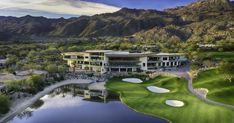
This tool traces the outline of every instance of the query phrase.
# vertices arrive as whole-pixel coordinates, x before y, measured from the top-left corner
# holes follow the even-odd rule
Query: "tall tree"
[[[46,68],[46,70],[50,73],[57,73],[58,71],[58,67],[54,64],[49,64]]]
[[[26,80],[28,85],[32,88],[39,89],[43,84],[43,77],[39,75],[35,74],[32,75]]]

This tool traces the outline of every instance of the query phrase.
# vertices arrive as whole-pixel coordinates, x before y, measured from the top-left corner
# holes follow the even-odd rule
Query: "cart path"
[[[176,75],[176,76],[185,78],[188,82],[188,90],[194,95],[198,98],[206,102],[207,103],[215,105],[223,106],[224,107],[234,109],[234,105],[231,105],[219,102],[212,100],[209,99],[204,97],[201,95],[200,95],[194,90],[193,85],[193,81],[191,77],[189,72],[183,72],[172,71],[168,72],[159,72],[165,75],[166,73],[167,75],[167,73]]]

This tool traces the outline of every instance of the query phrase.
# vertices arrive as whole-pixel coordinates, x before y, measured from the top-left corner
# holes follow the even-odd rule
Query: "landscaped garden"
[[[230,82],[227,80],[226,80],[224,75],[216,71],[218,70],[214,69],[213,70],[209,70],[200,72],[198,75],[197,79],[194,80],[193,84],[194,88],[204,88],[208,89],[209,93],[208,91],[207,98],[208,98],[212,100],[228,104],[234,105],[234,82]]]
[[[118,93],[123,103],[127,104],[128,106],[137,111],[148,114],[158,117],[164,118],[174,123],[208,123],[206,122],[215,123],[230,123],[234,122],[234,110],[206,103],[194,96],[187,90],[187,81],[181,78],[171,77],[159,76],[154,79],[146,81],[140,84],[123,82],[120,78],[114,78],[109,81],[106,86],[108,90]],[[170,92],[160,94],[151,92],[146,88],[150,86],[155,86],[165,88],[170,90]],[[186,104],[182,107],[172,107],[165,104],[165,100],[179,100],[184,102]]]

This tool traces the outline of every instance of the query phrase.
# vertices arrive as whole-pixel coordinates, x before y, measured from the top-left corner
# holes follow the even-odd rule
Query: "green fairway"
[[[234,105],[234,82],[230,82],[226,80],[225,79],[223,75],[219,73],[215,70],[207,70],[209,71],[204,71],[199,73],[198,78],[199,79],[194,80],[193,84],[194,88],[207,88],[209,91],[207,97],[208,98],[216,101],[221,102],[228,104]]]
[[[208,58],[206,57],[211,58],[215,60],[219,60],[217,61],[222,60],[234,61],[234,52],[202,52],[198,54],[200,55],[199,56],[204,58]]]
[[[119,93],[122,101],[130,107],[137,111],[152,115],[158,117],[164,118],[174,123],[234,123],[234,110],[229,109],[222,107],[209,104],[205,103],[189,93],[187,89],[187,80],[181,79],[174,77],[164,77],[160,76],[153,80],[145,81],[141,84],[134,84],[130,83],[122,82],[120,78],[115,78],[110,80],[106,85],[107,89],[114,92]],[[171,93],[159,94],[154,93],[147,91],[146,87],[152,85],[162,87],[171,90]],[[185,102],[185,106],[181,108],[176,108],[168,106],[164,102],[168,99],[173,99],[180,100]]]

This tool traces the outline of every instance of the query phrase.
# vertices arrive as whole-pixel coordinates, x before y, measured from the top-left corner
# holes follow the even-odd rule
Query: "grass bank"
[[[220,61],[221,60],[234,61],[234,52],[201,52],[199,55],[199,57],[206,58],[213,58],[211,59],[216,60]]]
[[[209,123],[207,122],[214,123],[234,123],[234,111],[226,108],[205,103],[189,93],[187,89],[187,82],[186,80],[174,77],[165,77],[161,76],[152,80],[146,81],[141,84],[134,84],[130,83],[122,82],[120,78],[114,78],[109,81],[106,85],[107,89],[114,92],[119,93],[122,101],[130,107],[140,112],[167,119],[174,123]],[[157,94],[150,92],[145,88],[152,85],[162,87],[171,90],[171,93],[161,94]],[[168,106],[164,102],[168,99],[173,99],[180,100],[185,102],[185,106],[180,108],[176,108]]]
[[[213,70],[211,70],[203,71],[198,74],[198,78],[195,80],[194,80],[193,84],[194,88],[207,88],[209,91],[207,97],[208,98],[212,100],[213,100],[224,103],[234,105],[234,82],[230,82],[226,80],[225,79],[223,75],[223,74],[218,73],[215,69]]]

